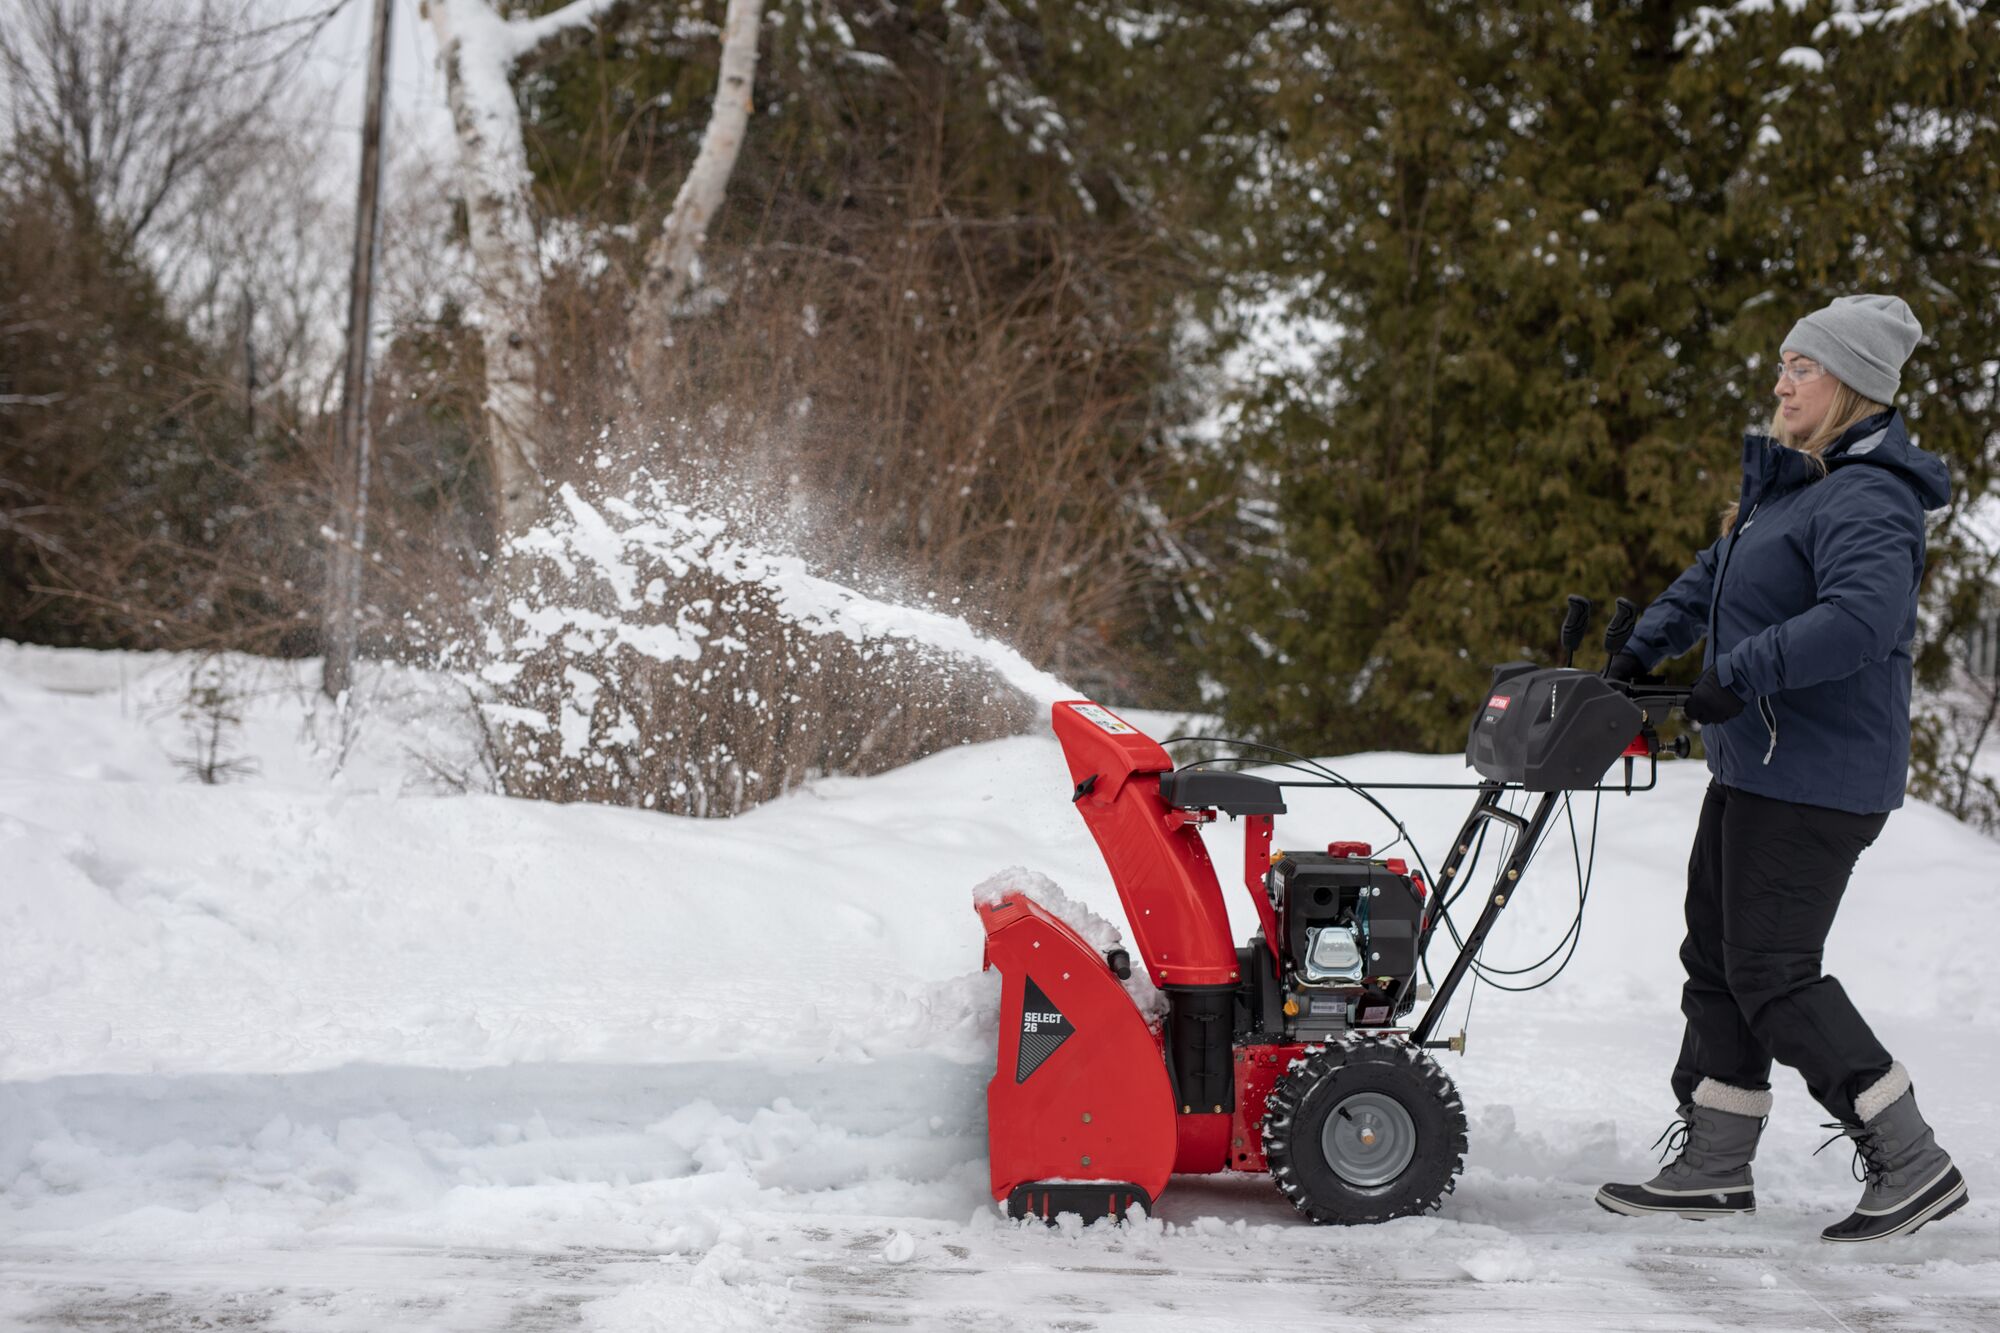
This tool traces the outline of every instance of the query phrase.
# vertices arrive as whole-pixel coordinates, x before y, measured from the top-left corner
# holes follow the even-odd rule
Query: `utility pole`
[[[379,192],[383,114],[392,0],[374,0],[371,49],[362,137],[355,238],[351,276],[346,365],[335,461],[335,507],[325,607],[323,692],[338,701],[350,687],[357,644],[363,550],[365,545],[370,444],[368,416],[368,354],[372,289],[379,224]]]
[[[243,349],[245,377],[244,397],[246,436],[253,445],[255,437],[255,416],[256,368],[254,346],[254,300],[247,286],[242,293]]]

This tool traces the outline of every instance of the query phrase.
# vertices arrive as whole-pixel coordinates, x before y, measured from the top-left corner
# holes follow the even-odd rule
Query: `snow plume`
[[[655,582],[640,590],[637,569],[661,564],[676,577],[699,571],[767,594],[787,620],[814,634],[837,634],[857,644],[869,638],[900,639],[983,663],[1039,706],[1075,695],[1067,685],[1034,667],[1015,650],[977,632],[962,618],[873,598],[816,574],[797,556],[766,551],[734,534],[725,519],[699,514],[671,499],[662,484],[643,481],[639,500],[608,498],[601,510],[584,500],[571,485],[561,488],[562,515],[518,540],[515,549],[548,557],[568,573],[594,574],[611,592],[621,613],[660,604],[664,588]],[[668,637],[650,646],[668,657],[699,657],[692,639]]]
[[[739,522],[687,504],[664,482],[642,476],[622,494],[586,495],[565,485],[553,516],[515,540],[509,551],[513,589],[488,625],[477,683],[491,694],[483,710],[503,784],[512,794],[626,804],[693,814],[732,814],[826,772],[876,771],[946,746],[1019,729],[1071,690],[956,616],[873,597],[815,572],[803,558],[751,539]]]

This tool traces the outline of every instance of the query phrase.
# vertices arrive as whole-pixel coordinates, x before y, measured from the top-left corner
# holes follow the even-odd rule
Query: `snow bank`
[[[1090,836],[1063,799],[1071,785],[1053,738],[1033,735],[947,752],[872,779],[828,778],[731,822],[442,794],[418,738],[442,748],[464,738],[380,716],[339,756],[313,728],[311,689],[270,663],[276,684],[253,703],[238,744],[257,771],[229,787],[190,784],[174,762],[182,725],[159,704],[180,677],[179,661],[0,648],[0,894],[0,1079],[88,1073],[305,1072],[357,1061],[450,1068],[539,1060],[651,1061],[714,1058],[747,1049],[853,1060],[918,1049],[985,1059],[991,977],[982,975],[973,895],[1022,888],[1104,949],[1120,942],[1123,913]],[[1988,892],[1994,844],[1924,805],[1898,812],[1862,865],[1831,947],[1832,966],[1864,1003],[1951,1032],[1984,1028],[1989,941],[2000,934],[2000,900]],[[1523,998],[1481,991],[1477,1017],[1670,1012],[1676,1002],[1679,877],[1706,774],[1690,764],[1663,767],[1660,791],[1602,801],[1596,840],[1596,884],[1576,962],[1554,987]],[[1575,861],[1590,859],[1591,807],[1556,828],[1486,955],[1503,967],[1538,958],[1575,913]],[[1342,792],[1302,789],[1277,824],[1277,846],[1393,837],[1381,817]],[[1455,793],[1396,793],[1393,803],[1421,848],[1439,849],[1463,816]],[[1454,758],[1366,754],[1339,760],[1341,771],[1391,781],[1459,779]],[[1208,834],[1218,865],[1234,865],[1240,826],[1225,820]],[[1241,937],[1256,926],[1247,894],[1225,881],[1225,898]]]

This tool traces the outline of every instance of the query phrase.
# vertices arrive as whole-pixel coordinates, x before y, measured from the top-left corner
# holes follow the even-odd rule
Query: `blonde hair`
[[[1869,417],[1888,410],[1887,405],[1867,398],[1844,382],[1836,380],[1834,396],[1818,426],[1802,440],[1793,434],[1783,424],[1782,405],[1774,411],[1767,434],[1779,444],[1806,454],[1820,470],[1824,472],[1823,454],[1851,426]],[[1723,512],[1721,530],[1726,534],[1733,529],[1738,513],[1739,503],[1732,501]]]

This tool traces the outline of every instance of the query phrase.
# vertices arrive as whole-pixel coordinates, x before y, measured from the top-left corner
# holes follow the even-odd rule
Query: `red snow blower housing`
[[[992,1191],[1014,1217],[1123,1217],[1134,1204],[1149,1211],[1172,1175],[1268,1171],[1300,1212],[1317,1223],[1366,1223],[1434,1210],[1453,1186],[1467,1145],[1467,1120],[1453,1085],[1427,1051],[1464,1044],[1432,1035],[1561,805],[1575,792],[1642,791],[1653,787],[1662,748],[1654,723],[1686,699],[1686,689],[1616,682],[1578,669],[1501,665],[1470,728],[1466,759],[1482,780],[1468,784],[1373,784],[1374,788],[1457,788],[1477,795],[1436,876],[1354,841],[1273,853],[1273,823],[1288,787],[1345,787],[1389,813],[1367,789],[1308,759],[1256,745],[1312,777],[1284,782],[1199,761],[1177,767],[1164,748],[1107,709],[1083,700],[1055,704],[1051,718],[1075,784],[1072,799],[1105,856],[1147,974],[1164,999],[1164,1017],[1149,1020],[1126,989],[1131,962],[1123,950],[1101,953],[1063,921],[1021,893],[977,904],[986,934],[985,963],[1003,973],[998,1065],[987,1092]],[[1246,946],[1236,946],[1201,829],[1221,814],[1244,820],[1243,878],[1260,925]],[[1450,918],[1492,829],[1500,864],[1464,937]],[[1460,947],[1435,989],[1418,981],[1429,943],[1442,922]],[[1572,596],[1561,633],[1568,661],[1581,641],[1590,603]],[[1637,610],[1622,597],[1605,637],[1607,659],[1625,645]],[[1589,883],[1579,858],[1578,926]],[[1623,783],[1604,785],[1604,774],[1623,757]],[[1647,782],[1633,786],[1635,760],[1647,760]]]

